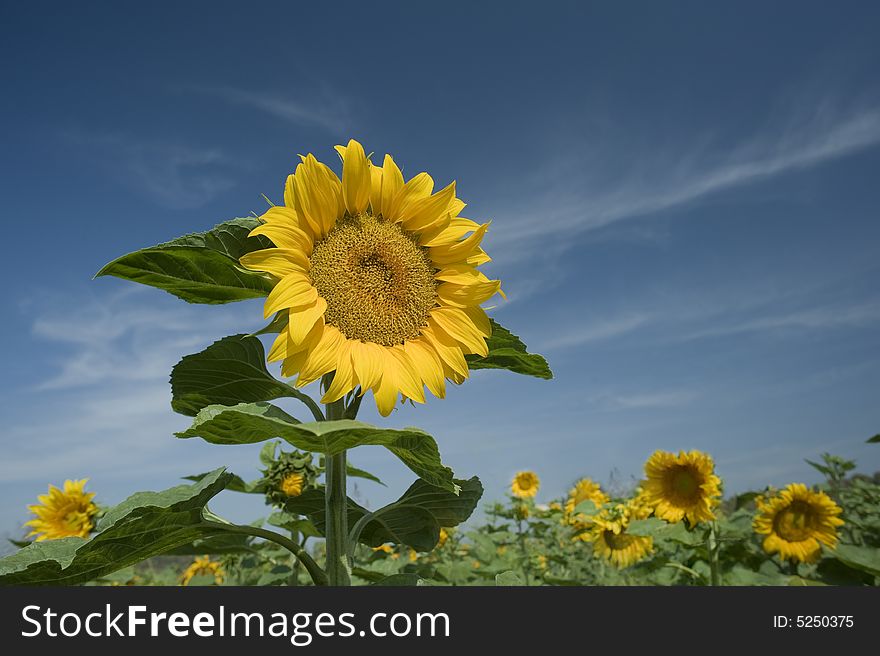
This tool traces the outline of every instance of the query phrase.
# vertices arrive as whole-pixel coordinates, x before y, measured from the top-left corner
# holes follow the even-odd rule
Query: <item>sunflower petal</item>
[[[368,162],[361,144],[352,138],[345,149],[343,164],[342,193],[346,209],[353,216],[363,213],[367,208],[370,200],[371,182],[371,175]]]

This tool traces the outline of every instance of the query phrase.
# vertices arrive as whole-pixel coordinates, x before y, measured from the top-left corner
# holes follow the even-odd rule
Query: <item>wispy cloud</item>
[[[136,192],[146,196],[162,207],[178,210],[198,208],[212,201],[220,194],[232,188],[235,184],[231,170],[237,165],[218,148],[202,148],[179,143],[144,140],[124,134],[92,133],[84,131],[66,131],[64,137],[79,148],[82,153],[93,158],[106,168],[106,172]]]
[[[568,172],[533,202],[500,215],[511,217],[495,238],[496,244],[512,246],[538,236],[558,235],[558,248],[566,248],[572,244],[572,236],[603,227],[618,221],[645,216],[690,203],[719,192],[821,164],[877,145],[880,141],[880,108],[872,107],[840,115],[824,107],[806,120],[791,120],[787,126],[774,126],[733,147],[725,148],[723,157],[702,143],[662,153],[633,154],[633,161],[639,162],[631,174],[618,181],[604,182],[601,186],[590,183],[590,172],[603,169],[597,161],[565,162]]]
[[[230,103],[253,108],[275,117],[298,125],[309,126],[318,126],[337,134],[347,131],[351,124],[350,110],[344,98],[326,88],[305,93],[296,98],[263,92],[249,91],[228,87],[202,88],[198,90],[216,96]]]
[[[650,316],[646,314],[631,314],[624,316],[596,322],[584,326],[579,330],[547,341],[542,344],[543,350],[556,350],[583,345],[592,342],[614,338],[634,331],[649,322]]]

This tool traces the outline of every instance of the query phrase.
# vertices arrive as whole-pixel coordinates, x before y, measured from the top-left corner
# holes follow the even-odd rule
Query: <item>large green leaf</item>
[[[188,302],[195,303],[216,304],[266,296],[271,291],[273,283],[267,275],[247,270],[239,265],[239,258],[246,253],[271,247],[272,243],[264,236],[248,237],[249,232],[260,224],[257,218],[238,218],[220,224],[205,232],[189,234],[176,239],[124,255],[105,265],[94,277],[109,275],[162,289]]]
[[[304,402],[311,408],[318,407],[310,397],[291,386],[274,378],[267,370],[263,345],[258,338],[246,335],[234,335],[217,341],[199,353],[186,356],[174,366],[171,373],[172,407],[175,411],[193,417],[205,406],[216,404],[231,406],[240,403],[267,401],[282,397],[292,397]]]
[[[74,537],[36,542],[0,560],[0,585],[73,585],[94,579],[149,558],[204,538],[209,538],[219,534],[217,530],[200,525],[205,504],[223,489],[229,481],[229,476],[221,467],[195,485],[182,485],[160,492],[139,492],[107,511],[97,525],[97,532],[89,539]]]
[[[880,443],[880,434],[877,434],[865,441],[868,443]]]
[[[526,345],[514,334],[493,320],[490,320],[492,328],[492,335],[487,340],[489,352],[487,356],[467,355],[466,359],[470,369],[506,369],[515,373],[533,376],[545,379],[551,379],[553,375],[545,358],[538,354],[528,353]]]
[[[361,422],[350,420],[298,423],[278,408],[268,403],[252,403],[233,406],[210,405],[199,411],[190,429],[175,434],[182,438],[200,437],[213,444],[252,444],[276,438],[282,438],[298,449],[331,455],[362,445],[385,446],[421,478],[434,485],[456,492],[452,471],[442,464],[437,444],[431,436],[419,429],[409,428],[400,430],[378,428]]]
[[[828,555],[840,561],[850,567],[865,572],[874,576],[880,577],[880,549],[875,548],[861,547],[853,545],[839,544],[836,549],[825,551]]]
[[[359,536],[359,541],[372,548],[388,542],[407,545],[418,551],[431,551],[438,543],[440,527],[453,527],[467,520],[473,512],[483,493],[482,484],[476,476],[468,480],[456,480],[462,491],[457,495],[421,480],[416,480],[397,501],[372,513],[373,517],[364,526]],[[308,516],[323,536],[326,525],[324,491],[320,489],[313,489],[289,500],[286,505],[286,511]],[[348,523],[351,528],[370,512],[352,500],[348,499]]]

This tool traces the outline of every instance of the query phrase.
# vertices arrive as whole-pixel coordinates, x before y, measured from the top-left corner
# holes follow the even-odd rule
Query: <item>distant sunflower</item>
[[[595,555],[607,560],[620,569],[628,567],[647,557],[653,550],[653,541],[651,537],[633,535],[625,532],[631,520],[636,519],[643,519],[644,509],[629,503],[627,504],[618,504],[612,508],[605,508],[594,517],[590,534],[592,541]]]
[[[589,478],[583,478],[576,483],[574,487],[570,490],[565,506],[565,512],[567,516],[573,516],[576,506],[585,501],[592,501],[598,510],[604,504],[610,501],[609,497],[601,490],[600,486]]]
[[[768,536],[763,540],[763,548],[768,554],[778,553],[780,558],[803,562],[814,562],[820,554],[822,544],[830,548],[836,547],[838,538],[837,530],[844,522],[839,516],[842,510],[828,495],[820,491],[816,492],[799,483],[791,484],[770,499],[761,498],[755,499],[758,510],[753,522],[755,532]]]
[[[711,456],[695,450],[687,453],[680,451],[678,455],[663,451],[656,451],[645,464],[646,480],[643,486],[643,501],[654,508],[655,515],[669,522],[679,522],[685,517],[691,525],[706,521],[711,521],[715,519],[714,508],[718,504],[721,493],[720,480],[714,473],[714,464]]]
[[[279,312],[289,320],[268,353],[269,362],[282,360],[282,375],[297,376],[296,387],[301,387],[332,371],[336,373],[321,402],[332,403],[353,389],[372,390],[379,412],[387,417],[401,396],[423,404],[425,387],[438,398],[444,398],[446,378],[459,385],[470,375],[465,354],[488,355],[486,339],[491,334],[490,321],[480,305],[502,290],[500,281],[489,279],[476,267],[491,260],[479,246],[489,226],[458,216],[465,204],[456,197],[455,182],[433,194],[434,181],[424,172],[406,182],[393,158],[386,154],[382,166],[374,166],[357,140],[336,148],[343,161],[341,178],[309,153],[286,181],[283,206],[273,206],[259,218],[264,222],[250,234],[267,236],[275,247],[244,254],[240,261],[244,267],[269,274],[276,283],[263,306],[266,318]]]
[[[439,532],[439,536],[437,544],[435,548],[438,549],[442,548],[446,543],[449,537],[449,533],[446,528],[441,527]]]
[[[219,585],[223,583],[225,575],[221,563],[212,560],[206,555],[201,557],[197,557],[193,563],[185,570],[181,576],[181,585],[188,586],[190,581],[196,576],[213,576],[215,584]]]
[[[62,490],[49,484],[48,494],[38,496],[39,504],[28,506],[28,510],[37,516],[24,524],[32,529],[28,537],[36,535],[36,541],[76,536],[86,538],[94,527],[94,518],[99,508],[91,501],[96,494],[83,491],[88,478],[76,481],[66,480]]]
[[[540,486],[540,481],[538,477],[534,472],[528,471],[521,471],[516,474],[513,479],[511,485],[511,491],[512,495],[518,498],[531,498],[535,496]]]

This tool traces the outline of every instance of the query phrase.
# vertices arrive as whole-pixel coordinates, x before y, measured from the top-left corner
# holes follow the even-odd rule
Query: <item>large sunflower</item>
[[[651,537],[628,534],[626,530],[631,520],[646,518],[647,512],[643,506],[627,503],[616,505],[612,508],[606,508],[593,518],[592,528],[589,534],[593,544],[594,554],[607,560],[620,569],[628,567],[648,556],[653,550],[653,541]]]
[[[824,492],[813,492],[802,483],[791,484],[770,499],[756,498],[758,510],[753,522],[753,527],[756,532],[767,536],[763,543],[764,550],[770,554],[779,553],[780,558],[803,562],[811,562],[817,559],[821,552],[821,543],[833,549],[838,541],[837,528],[845,523],[838,517],[843,510]]]
[[[28,506],[28,510],[37,516],[24,524],[32,528],[27,537],[36,536],[36,541],[69,537],[87,537],[94,527],[94,518],[99,508],[91,501],[96,494],[83,491],[88,478],[76,481],[66,480],[62,490],[50,484],[48,494],[37,496],[40,504]]]
[[[269,274],[276,282],[264,305],[266,318],[277,312],[288,315],[287,327],[279,334],[268,355],[268,361],[282,361],[282,375],[297,376],[296,387],[301,387],[332,371],[336,373],[321,402],[333,403],[355,388],[373,391],[379,412],[385,417],[393,410],[400,394],[416,402],[425,402],[424,386],[438,398],[444,397],[446,378],[458,384],[469,376],[465,354],[487,355],[486,338],[491,334],[490,321],[480,305],[501,291],[499,280],[490,280],[476,267],[491,260],[479,246],[489,225],[458,216],[465,204],[456,197],[455,182],[433,194],[433,179],[423,172],[406,182],[392,156],[386,155],[382,166],[373,165],[358,141],[350,140],[347,146],[336,146],[343,162],[341,182],[334,172],[309,153],[285,182],[284,205],[271,207],[251,234],[267,236],[276,247],[248,253],[240,259],[244,267]]]
[[[518,498],[531,498],[535,496],[540,486],[540,481],[537,475],[531,471],[520,471],[514,477],[511,483],[511,494]]]
[[[714,473],[714,464],[711,456],[695,450],[687,453],[680,450],[678,455],[663,451],[656,451],[645,464],[646,480],[643,485],[642,500],[653,507],[656,516],[669,522],[679,522],[685,517],[691,525],[715,519],[714,508],[718,504],[721,493],[720,480]]]

